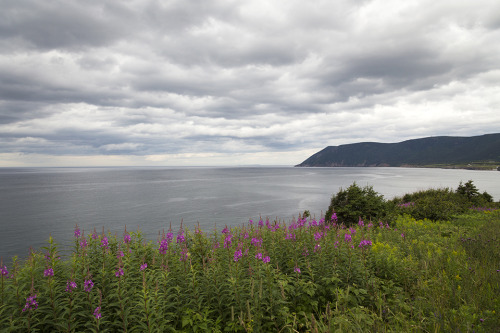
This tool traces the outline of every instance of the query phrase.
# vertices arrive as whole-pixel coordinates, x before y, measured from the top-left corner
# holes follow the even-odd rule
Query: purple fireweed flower
[[[180,254],[180,256],[179,260],[183,262],[187,260],[188,256],[188,250],[187,248],[183,248]]]
[[[261,227],[265,224],[264,223],[262,219],[259,219],[258,226]]]
[[[94,285],[95,284],[91,281],[93,280],[85,280],[84,283],[84,291],[89,292],[91,291]]]
[[[243,239],[248,239],[249,237],[249,236],[248,232],[244,232],[246,233],[243,233]]]
[[[102,316],[100,312],[101,311],[101,307],[97,307],[94,311],[93,315],[95,316],[96,320],[99,320]]]
[[[232,235],[229,233],[228,233],[225,238],[224,241],[224,248],[230,248],[232,243]]]
[[[229,232],[229,230],[227,226],[222,230],[222,232],[220,233],[224,234],[228,234]]]
[[[172,232],[168,232],[165,236],[165,238],[169,244],[173,239],[173,234]]]
[[[74,237],[79,238],[81,236],[81,232],[79,228],[78,227],[77,225],[74,231]]]
[[[299,274],[301,273],[301,271],[299,267],[295,266],[294,271]]]
[[[237,262],[238,262],[239,259],[242,258],[243,254],[241,250],[242,249],[239,249],[235,251],[234,254],[234,261]]]
[[[88,245],[87,241],[85,240],[87,239],[83,239],[80,243],[80,247],[82,248],[86,248]]]
[[[336,241],[334,244],[334,247],[337,248],[338,248],[339,242],[340,241]]]
[[[383,222],[380,221],[379,224],[379,226],[381,229],[385,227],[384,226]]]
[[[118,259],[122,257],[124,257],[124,255],[123,251],[118,251],[117,256]]]
[[[106,248],[107,249],[109,244],[108,239],[105,235],[101,241],[101,246],[102,248]]]
[[[99,236],[98,235],[95,231],[92,235],[92,239],[96,240],[96,238],[97,240]]]
[[[38,304],[36,300],[37,295],[36,294],[32,294],[34,295],[31,295],[26,298],[26,302],[25,306],[22,311],[25,312],[25,311],[34,310],[38,308]]]
[[[125,275],[124,274],[124,272],[122,268],[119,268],[115,273],[116,278],[117,277]]]
[[[484,322],[484,319],[482,318],[478,320],[481,322]]]
[[[367,226],[369,228],[373,227],[373,222],[372,224],[371,220]]]
[[[314,248],[314,252],[319,252],[321,250],[321,246],[318,242],[318,244],[316,244]]]
[[[309,227],[313,227],[318,226],[318,224],[316,220],[313,220],[309,222]]]
[[[166,254],[166,253],[168,249],[168,240],[166,239],[162,239],[159,247],[159,253],[162,254]]]
[[[3,276],[8,276],[9,273],[6,266],[4,265],[1,269],[0,271],[3,278]]]
[[[262,244],[263,240],[260,238],[252,238],[251,243],[253,245],[256,247],[258,247],[262,246]]]
[[[405,238],[405,234],[403,233],[401,233],[401,237],[404,239]]]
[[[351,227],[350,229],[349,227],[349,231],[352,236],[354,236],[356,233],[356,229]]]
[[[351,235],[346,233],[345,236],[345,242],[351,242],[352,240],[352,239]]]
[[[251,219],[250,218],[248,224],[251,225],[253,225],[253,220]]]
[[[176,240],[177,243],[181,243],[185,242],[185,237],[183,232],[182,232],[178,234]]]
[[[265,263],[269,263],[270,261],[270,257],[268,256],[266,256],[262,258],[262,261]]]
[[[54,275],[54,273],[53,269],[49,267],[48,269],[44,270],[44,275],[45,277],[49,277]]]
[[[124,238],[124,243],[128,244],[131,240],[131,238],[130,234],[126,233],[128,234],[125,234],[123,240]]]
[[[309,252],[307,248],[305,247],[304,246],[304,250],[302,254],[302,255],[306,257],[309,255]]]
[[[255,256],[256,259],[262,260],[263,256],[262,253],[257,253]]]
[[[143,271],[148,267],[147,264],[148,263],[144,263],[140,266],[140,270]]]
[[[364,227],[364,221],[361,219],[359,219],[358,224],[360,227]]]
[[[77,288],[77,286],[76,282],[69,280],[67,282],[66,291],[70,293],[75,289]]]
[[[288,240],[296,240],[296,234],[292,232],[293,233],[286,233],[285,239]]]
[[[332,215],[331,220],[337,222],[338,219],[336,214],[335,211]]]
[[[360,248],[368,247],[372,245],[372,242],[369,240],[362,240],[359,245]]]
[[[323,233],[322,232],[318,232],[317,234],[316,232],[314,236],[315,240],[315,241],[319,241],[323,236]]]

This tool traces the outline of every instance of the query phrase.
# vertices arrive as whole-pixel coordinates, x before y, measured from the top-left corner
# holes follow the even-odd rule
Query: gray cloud
[[[67,156],[125,156],[131,161],[142,156],[150,161],[170,161],[180,155],[184,163],[189,156],[196,163],[211,163],[205,157],[216,156],[217,162],[247,153],[249,161],[273,152],[289,158],[296,152],[308,153],[328,145],[365,141],[391,142],[431,135],[475,135],[499,131],[500,60],[500,4],[492,0],[483,0],[472,3],[451,1],[390,2],[370,1],[318,1],[311,3],[292,1],[269,2],[132,0],[125,2],[99,1],[22,1],[0,0],[0,152],[9,161],[28,155]],[[295,164],[307,157],[298,155],[286,163]]]

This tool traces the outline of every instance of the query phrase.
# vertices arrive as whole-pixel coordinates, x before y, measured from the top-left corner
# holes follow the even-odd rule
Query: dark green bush
[[[334,212],[336,213],[339,223],[343,223],[348,226],[358,223],[359,219],[368,220],[377,220],[385,218],[389,213],[389,207],[390,207],[384,199],[383,196],[374,191],[372,186],[359,187],[355,182],[343,191],[342,187],[337,194],[332,197],[330,205],[325,215],[325,220],[330,221]]]
[[[420,191],[405,195],[401,198],[396,198],[391,201],[392,204],[399,206],[402,213],[406,213],[417,219],[444,220],[449,220],[454,216],[465,212],[472,207],[488,207],[493,205],[493,198],[486,192],[481,194],[471,180],[464,184],[460,183],[457,189],[453,190],[449,188],[431,189]]]

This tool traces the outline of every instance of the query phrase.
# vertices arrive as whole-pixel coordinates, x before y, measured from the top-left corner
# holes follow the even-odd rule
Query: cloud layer
[[[324,146],[364,141],[394,142],[432,135],[475,135],[498,132],[500,121],[500,3],[494,0],[462,1],[301,1],[164,1],[146,0],[114,1],[28,0],[0,0],[0,165],[127,165],[297,164]]]

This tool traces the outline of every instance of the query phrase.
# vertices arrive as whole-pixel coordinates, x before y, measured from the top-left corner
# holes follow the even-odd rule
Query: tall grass
[[[301,218],[290,222],[263,220],[248,223],[243,226],[205,232],[198,228],[163,231],[156,242],[146,242],[140,232],[125,232],[121,236],[95,231],[86,235],[77,226],[71,256],[59,258],[59,248],[52,238],[41,251],[33,251],[25,261],[15,259],[9,268],[2,263],[0,317],[0,329],[9,332],[269,332],[468,332],[493,332],[500,327],[500,260],[499,255],[500,215],[498,211],[472,211],[451,222],[434,222],[401,215],[391,227],[383,222],[360,221],[355,227],[348,228],[336,222]]]

